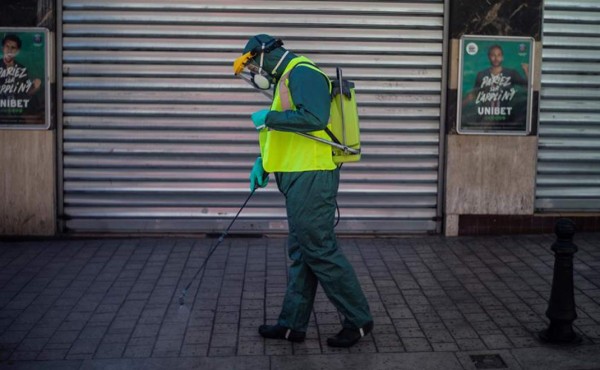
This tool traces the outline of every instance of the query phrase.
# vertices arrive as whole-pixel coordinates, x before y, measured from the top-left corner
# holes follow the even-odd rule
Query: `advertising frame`
[[[458,134],[491,135],[512,135],[525,136],[530,134],[532,125],[533,77],[535,73],[534,58],[534,39],[530,37],[504,36],[463,35],[460,40],[457,104],[457,130]],[[499,66],[502,72],[498,75],[492,75],[492,69]],[[502,55],[500,61],[494,60],[494,53]],[[507,66],[502,63],[508,60]]]
[[[4,75],[0,81],[0,116],[0,130],[48,130],[52,127],[51,110],[51,42],[49,29],[37,27],[0,27],[0,39],[4,39],[6,35],[13,34],[18,36],[22,45],[14,58],[18,64],[22,64],[24,59],[28,61],[24,73],[29,73],[32,60],[34,64],[33,72],[37,72],[26,81],[35,80],[31,83],[34,87],[36,79],[40,80],[40,87],[32,98],[38,105],[43,104],[34,114],[21,114],[8,111],[12,108],[19,109],[28,108],[30,100],[26,99],[7,98],[2,99],[3,95],[11,91],[17,91],[22,92],[17,82],[7,83],[6,77],[10,77],[14,80],[18,74],[22,75],[24,72],[7,73],[8,68],[4,71]],[[0,61],[4,66],[4,44],[0,52]],[[43,34],[41,45],[37,43],[39,36]],[[19,102],[26,100],[27,104],[18,104],[12,102]],[[31,122],[18,122],[28,120]],[[14,104],[9,106],[8,102]]]

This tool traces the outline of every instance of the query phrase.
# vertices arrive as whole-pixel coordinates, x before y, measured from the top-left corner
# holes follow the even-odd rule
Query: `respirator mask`
[[[263,64],[265,55],[282,46],[283,42],[278,38],[267,43],[263,43],[259,46],[237,58],[234,62],[234,74],[240,77],[254,87],[261,90],[267,90],[271,89],[272,85],[276,80],[276,76],[277,70],[289,52],[288,50],[283,54],[274,68],[270,73],[263,68]],[[258,62],[256,57],[260,54]]]

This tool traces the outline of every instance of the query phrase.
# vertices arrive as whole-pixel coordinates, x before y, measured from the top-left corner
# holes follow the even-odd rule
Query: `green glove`
[[[265,109],[254,112],[251,116],[251,118],[256,130],[260,130],[264,128],[265,128],[266,124],[265,122],[267,116],[270,111],[269,109]]]
[[[258,185],[258,187],[264,187],[268,184],[269,178],[269,174],[264,171],[261,157],[257,157],[252,169],[249,177],[250,181],[250,191],[254,191]]]

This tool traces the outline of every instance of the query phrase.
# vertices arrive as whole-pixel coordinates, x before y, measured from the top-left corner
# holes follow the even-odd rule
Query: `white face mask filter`
[[[244,71],[238,75],[240,77],[254,87],[261,90],[268,90],[272,87],[271,78],[263,75],[252,72]]]
[[[268,90],[270,89],[272,85],[270,80],[262,75],[258,75],[254,74],[253,77],[252,81],[255,86],[259,89],[264,90]]]
[[[250,72],[242,72],[242,78],[248,81],[255,87],[261,90],[269,90],[272,86],[272,81],[274,83],[277,70],[289,52],[290,51],[286,51],[279,60],[272,72],[272,75],[263,69],[264,55],[264,51],[260,57],[260,65],[258,66],[253,63],[249,63],[245,66]],[[263,46],[264,49],[264,43]]]

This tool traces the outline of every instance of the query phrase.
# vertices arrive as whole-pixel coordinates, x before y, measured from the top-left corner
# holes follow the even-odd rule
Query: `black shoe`
[[[303,342],[305,338],[305,333],[300,331],[296,331],[279,325],[261,325],[259,328],[259,332],[261,336],[265,338],[278,339],[285,339],[292,342]]]
[[[361,328],[355,329],[344,328],[337,334],[333,337],[327,339],[327,344],[332,347],[340,347],[345,348],[350,347],[357,343],[360,339],[371,332],[373,328],[373,322],[371,321]]]

